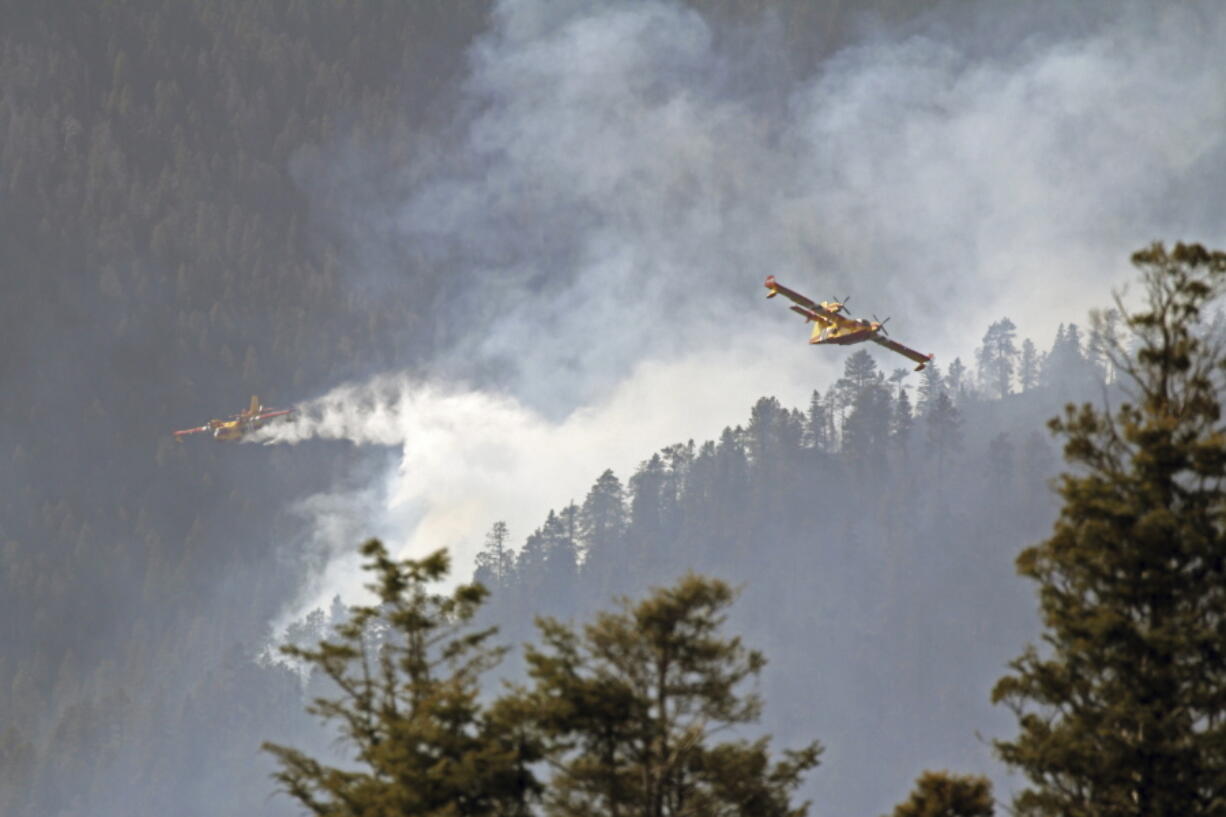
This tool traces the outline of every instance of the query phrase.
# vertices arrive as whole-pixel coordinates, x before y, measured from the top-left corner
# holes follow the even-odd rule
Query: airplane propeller
[[[888,333],[885,329],[885,324],[890,320],[890,316],[883,320],[879,320],[875,314],[873,316],[874,322],[878,324],[878,328],[880,332],[884,335],[888,337]]]

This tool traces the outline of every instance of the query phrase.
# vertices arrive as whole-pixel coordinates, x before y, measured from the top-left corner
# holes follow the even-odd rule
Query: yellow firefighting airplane
[[[869,340],[919,363],[914,371],[922,371],[934,355],[926,355],[887,338],[884,328],[885,321],[868,321],[843,316],[844,304],[836,301],[816,302],[776,282],[772,274],[765,279],[765,286],[769,290],[768,299],[781,293],[796,304],[791,309],[815,324],[809,342],[813,344],[826,344],[849,345]]]
[[[264,412],[257,396],[252,397],[248,408],[226,420],[212,419],[205,425],[195,428],[172,432],[176,439],[181,441],[184,436],[199,433],[210,432],[215,439],[223,441],[232,441],[237,440],[267,423],[270,419],[291,414],[293,409]]]

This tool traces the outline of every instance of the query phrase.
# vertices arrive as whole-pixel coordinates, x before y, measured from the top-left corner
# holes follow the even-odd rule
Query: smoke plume
[[[457,580],[465,578],[492,522],[506,521],[515,537],[523,537],[539,524],[549,509],[584,500],[583,494],[605,468],[613,468],[624,480],[651,451],[671,443],[717,436],[722,427],[739,422],[756,396],[771,392],[792,403],[803,403],[808,380],[779,376],[776,366],[791,372],[815,369],[805,344],[779,345],[779,338],[768,335],[755,344],[739,344],[736,350],[701,349],[684,358],[644,362],[603,398],[555,420],[506,394],[388,374],[364,383],[341,386],[321,398],[302,404],[289,421],[268,425],[247,439],[266,444],[294,444],[309,440],[342,440],[356,445],[388,446],[396,455],[386,468],[335,491],[305,499],[296,509],[306,522],[305,558],[318,569],[278,626],[328,602],[333,594],[355,599],[363,583],[354,546],[368,536],[382,536],[396,553],[420,555],[445,546],[451,552]]]

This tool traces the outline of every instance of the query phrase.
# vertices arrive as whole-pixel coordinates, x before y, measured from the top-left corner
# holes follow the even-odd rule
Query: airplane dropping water
[[[247,409],[224,420],[214,419],[202,426],[173,432],[175,439],[181,441],[184,436],[199,433],[211,433],[214,438],[221,441],[236,441],[251,432],[267,424],[271,419],[293,413],[294,409],[270,411],[265,411],[259,401],[258,397],[253,395]]]

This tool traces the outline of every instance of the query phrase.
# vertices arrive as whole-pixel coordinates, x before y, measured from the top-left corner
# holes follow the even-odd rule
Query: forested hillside
[[[280,408],[344,380],[390,369],[426,370],[462,329],[438,323],[436,313],[463,279],[398,246],[388,287],[362,275],[363,250],[339,214],[353,203],[328,185],[353,170],[376,192],[384,180],[374,173],[447,141],[447,95],[462,78],[469,44],[489,25],[490,2],[314,2],[291,0],[0,2],[0,458],[0,757],[0,813],[13,816],[296,813],[285,798],[272,798],[262,740],[326,746],[329,738],[302,714],[300,678],[285,668],[257,664],[272,617],[295,591],[305,566],[280,544],[298,521],[286,509],[372,456],[340,443],[275,449],[174,442],[168,433],[241,408],[252,393]],[[1012,554],[1046,530],[1052,508],[1043,481],[1055,464],[1041,424],[1067,397],[1095,393],[1102,378],[1084,338],[1062,332],[1045,356],[1021,350],[1013,379],[992,379],[994,358],[897,380],[855,355],[838,383],[817,383],[812,406],[786,407],[766,398],[719,440],[685,442],[648,457],[636,474],[602,476],[583,501],[557,511],[511,555],[526,530],[496,535],[478,570],[509,644],[527,637],[533,612],[567,615],[604,606],[610,595],[672,580],[687,567],[746,584],[738,620],[770,657],[768,725],[782,737],[817,735],[831,748],[826,767],[812,777],[820,790],[836,773],[874,778],[893,803],[916,773],[908,745],[929,765],[960,762],[980,750],[971,734],[990,679],[1030,628],[1027,590],[1011,579]],[[721,37],[770,13],[794,49],[780,57],[795,72],[811,71],[829,51],[878,26],[902,26],[922,11],[910,2],[874,2],[869,26],[851,3],[692,1]],[[916,735],[930,725],[930,743],[974,748],[927,751]],[[892,752],[869,749],[881,728],[894,735]],[[945,675],[974,664],[957,685]]]
[[[1007,660],[1035,631],[1032,596],[1012,573],[1016,552],[1048,531],[1056,508],[1049,484],[1060,459],[1044,425],[1066,400],[1102,398],[1108,375],[1092,344],[1071,324],[1042,353],[1005,318],[987,330],[975,370],[955,359],[944,372],[935,363],[917,375],[902,368],[887,376],[865,351],[850,354],[842,378],[815,391],[808,407],[787,407],[768,396],[755,403],[745,424],[727,428],[718,440],[684,441],[652,454],[626,479],[606,470],[576,502],[554,511],[521,542],[501,524],[493,525],[473,577],[494,589],[487,613],[511,644],[533,640],[532,617],[589,615],[617,596],[672,582],[689,570],[736,578],[745,593],[733,614],[735,625],[766,652],[767,729],[786,742],[816,734],[829,748],[821,770],[810,777],[818,804],[827,785],[864,802],[900,800],[908,782],[924,768],[951,768],[998,775],[982,739],[1007,723],[1006,713],[991,709],[986,692]]]
[[[369,137],[424,110],[461,64],[464,45],[481,26],[485,4],[365,5],[360,18],[345,6],[304,3],[154,3],[40,4],[5,2],[0,30],[0,219],[0,334],[0,446],[10,466],[3,469],[0,688],[3,734],[0,810],[7,814],[112,813],[227,809],[183,789],[215,752],[201,726],[220,717],[212,705],[252,669],[249,648],[296,574],[271,548],[276,520],[266,509],[327,480],[346,452],[292,461],[245,451],[176,447],[167,432],[198,423],[259,393],[269,405],[376,366],[411,363],[410,347],[391,343],[430,335],[406,301],[364,298],[342,285],[343,238],[319,219],[294,176],[310,147]],[[233,724],[248,728],[251,702],[228,710]],[[136,811],[115,799],[135,787]],[[268,730],[252,727],[247,740],[253,748]],[[252,775],[252,793],[267,791],[263,775]]]

